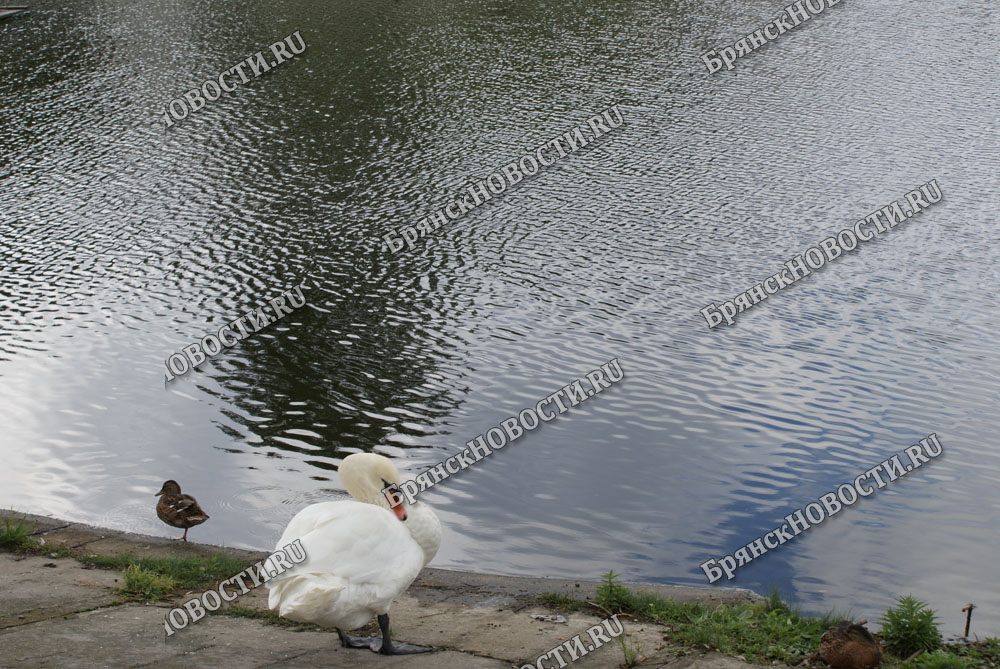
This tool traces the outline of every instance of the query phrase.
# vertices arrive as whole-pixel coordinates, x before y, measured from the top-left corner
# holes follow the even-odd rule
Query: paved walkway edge
[[[261,559],[267,556],[267,552],[188,542],[187,544],[161,537],[131,533],[15,511],[15,517],[23,517],[34,524],[33,536],[45,538],[48,534],[74,548],[98,554],[116,554],[131,552],[137,555],[210,555],[218,552]],[[426,567],[411,588],[431,587],[436,588],[476,588],[509,595],[534,596],[547,592],[572,592],[577,598],[592,598],[600,582],[583,579],[508,576]],[[649,592],[680,601],[700,601],[711,604],[761,600],[761,596],[747,589],[735,588],[718,588],[622,582],[633,589]]]

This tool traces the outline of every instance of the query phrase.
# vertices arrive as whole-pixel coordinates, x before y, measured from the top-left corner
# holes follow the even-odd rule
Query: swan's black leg
[[[401,642],[392,642],[390,637],[389,624],[389,618],[387,614],[379,614],[378,621],[382,635],[382,639],[372,640],[371,649],[381,654],[390,655],[414,654],[421,653],[430,652],[434,649],[432,647],[419,646]]]
[[[358,637],[349,635],[343,632],[340,628],[336,628],[342,647],[347,648],[370,648],[373,643],[380,640],[367,637]]]

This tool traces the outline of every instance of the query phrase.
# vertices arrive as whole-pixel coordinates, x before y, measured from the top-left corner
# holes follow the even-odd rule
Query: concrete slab
[[[34,556],[20,556],[9,553],[0,553],[0,582],[3,586],[0,590],[0,629],[29,623],[109,605],[113,598],[110,588],[116,586],[118,576],[116,572],[88,568],[74,560],[66,558],[56,559]]]
[[[390,618],[394,639],[462,652],[469,655],[505,660],[507,666],[534,663],[537,657],[578,634],[583,634],[583,640],[589,646],[591,642],[585,631],[590,627],[600,623],[602,616],[581,612],[564,613],[567,623],[544,622],[531,617],[536,613],[545,614],[551,611],[537,606],[508,608],[479,605],[483,601],[455,601],[467,599],[464,595],[435,602],[406,593],[393,602]],[[656,625],[636,624],[622,618],[629,643],[635,644],[648,659],[658,658],[664,663],[677,658],[676,649],[663,642],[664,628]],[[597,669],[603,667],[616,667],[624,656],[617,640],[572,663],[575,669]],[[259,589],[238,600],[239,605],[266,610],[266,592]],[[554,660],[545,665],[555,665]]]
[[[509,668],[509,663],[487,658],[477,658],[454,652],[433,653],[426,656],[383,657],[369,651],[342,649],[335,634],[324,632],[298,632],[249,620],[217,616],[208,617],[167,639],[163,630],[164,607],[134,604],[86,612],[68,620],[48,621],[0,631],[0,646],[3,650],[2,665],[13,667],[200,667],[253,668],[270,666],[305,667],[424,667],[428,669],[440,667]]]

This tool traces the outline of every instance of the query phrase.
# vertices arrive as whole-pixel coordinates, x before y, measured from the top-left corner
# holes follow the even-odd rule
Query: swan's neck
[[[439,549],[441,538],[441,526],[439,520],[430,507],[420,501],[416,501],[411,505],[404,502],[408,520],[402,521],[409,531],[412,537],[422,549],[425,557],[424,562],[425,566],[433,558]],[[368,480],[354,476],[346,475],[342,470],[341,477],[348,491],[356,500],[387,509],[391,508],[389,502],[379,487]]]
[[[439,548],[441,539],[441,526],[437,517],[428,505],[419,501],[407,506],[407,519],[404,523],[414,539],[422,549],[425,555],[424,566],[435,556]]]

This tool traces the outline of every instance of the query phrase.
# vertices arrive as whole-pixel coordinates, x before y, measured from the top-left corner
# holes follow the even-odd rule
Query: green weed
[[[122,585],[117,590],[128,598],[149,601],[155,601],[161,599],[168,593],[176,589],[178,584],[176,580],[169,576],[163,575],[137,565],[129,565],[122,571]]]
[[[35,542],[30,536],[34,526],[23,517],[18,518],[15,524],[15,517],[12,509],[0,525],[0,547],[14,549],[24,547]]]
[[[178,589],[191,589],[203,586],[207,586],[234,576],[253,564],[253,560],[222,555],[207,557],[182,556],[174,557],[136,557],[129,554],[111,556],[84,555],[76,556],[80,561],[102,568],[128,569],[130,567],[138,567],[149,572],[173,579]]]
[[[895,655],[905,658],[920,650],[931,651],[941,646],[942,639],[934,612],[928,608],[926,604],[917,600],[910,596],[899,598],[899,604],[895,607],[888,609],[881,619],[882,627],[881,636],[887,648]]]
[[[578,610],[586,606],[585,602],[573,598],[564,594],[552,592],[539,594],[538,598],[541,603],[551,608],[572,611]]]
[[[930,653],[925,653],[919,656],[912,662],[908,664],[915,669],[971,669],[973,666],[970,661],[966,659],[942,650],[938,650]]]
[[[622,634],[618,639],[624,658],[624,662],[623,666],[627,669],[631,669],[638,666],[645,659],[642,653],[642,646],[640,640],[629,634]]]
[[[653,594],[634,592],[616,582],[618,575],[609,571],[597,592],[596,602],[613,613],[627,613],[642,619],[673,627],[672,641],[691,646],[705,645],[724,653],[743,656],[750,662],[769,664],[773,661],[793,664],[815,651],[822,635],[840,616],[832,613],[822,617],[804,616],[780,600],[776,592],[766,601],[707,607],[698,603],[673,601]]]

